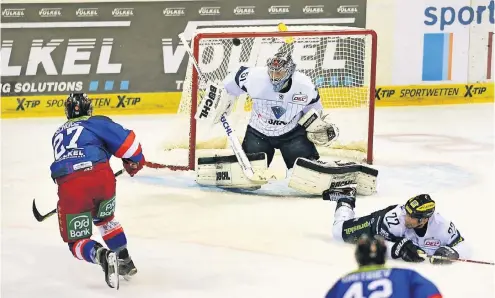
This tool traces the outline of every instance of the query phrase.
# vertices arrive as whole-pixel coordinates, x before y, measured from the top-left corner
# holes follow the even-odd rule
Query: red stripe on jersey
[[[132,145],[136,137],[134,132],[132,130],[119,148],[115,154],[116,157],[120,158],[124,157],[123,156],[129,149]]]
[[[73,255],[77,258],[81,260],[78,256],[77,252],[79,252],[79,256],[80,254],[84,260],[84,256],[83,252],[85,245],[91,240],[89,239],[83,239],[75,242],[72,248]]]
[[[106,241],[112,238],[121,233],[123,233],[123,229],[119,224],[119,227],[111,231],[107,234],[106,234],[101,237]]]
[[[142,152],[141,144],[139,144],[138,147],[132,156],[136,156]]]
[[[428,298],[443,298],[443,296],[439,293],[435,294],[431,296],[428,296]]]

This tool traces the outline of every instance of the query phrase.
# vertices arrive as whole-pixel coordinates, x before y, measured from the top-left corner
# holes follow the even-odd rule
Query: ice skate
[[[97,262],[102,268],[105,274],[105,280],[107,284],[110,288],[114,288],[119,289],[119,275],[115,273],[119,271],[119,263],[117,259],[116,253],[109,250],[103,247],[99,247],[96,252],[96,258]]]

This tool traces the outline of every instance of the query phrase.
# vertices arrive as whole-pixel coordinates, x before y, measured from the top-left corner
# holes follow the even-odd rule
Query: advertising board
[[[420,84],[485,82],[492,77],[491,69],[493,50],[493,41],[490,37],[493,33],[495,4],[493,0],[419,0],[417,1],[398,1],[396,6],[395,21],[396,26],[394,44],[394,63],[392,81],[392,85]]]
[[[379,29],[377,15],[391,15],[395,20],[394,30],[377,30],[379,38],[377,90],[386,91],[376,102],[377,106],[486,102],[493,102],[493,44],[494,0],[461,0],[453,2],[445,0],[398,1],[393,3],[365,0],[303,3],[293,0],[256,1],[246,4],[239,0],[231,1],[193,1],[82,3],[19,3],[2,5],[1,72],[2,117],[32,117],[61,115],[60,100],[71,92],[88,92],[101,113],[175,113],[179,105],[188,59],[184,46],[180,43],[177,34],[184,31],[187,38],[198,28],[226,28],[250,26],[274,26],[282,21],[291,26],[319,24]],[[466,86],[479,87],[473,97],[464,95]],[[297,62],[302,68],[315,62],[305,58]],[[122,108],[122,97],[131,102]],[[218,61],[232,60],[226,56]],[[440,90],[458,90],[453,93]],[[368,10],[375,15],[366,16]]]

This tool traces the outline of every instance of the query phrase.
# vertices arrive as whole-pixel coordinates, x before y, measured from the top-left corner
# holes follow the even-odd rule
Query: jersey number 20
[[[85,127],[79,126],[75,126],[67,129],[67,130],[60,133],[55,136],[53,140],[54,156],[56,160],[60,159],[67,150],[65,149],[73,149],[78,148],[77,142],[84,128]],[[68,137],[70,137],[69,143],[64,147],[64,132],[65,132]]]
[[[366,289],[372,293],[367,297],[364,296],[363,289],[363,282],[356,282],[351,285],[346,292],[343,298],[387,298],[391,297],[393,293],[392,282],[388,279],[380,279],[372,281],[368,285]]]

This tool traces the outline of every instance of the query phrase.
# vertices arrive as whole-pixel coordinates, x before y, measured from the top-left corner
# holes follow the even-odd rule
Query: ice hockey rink
[[[339,277],[356,268],[352,246],[332,242],[331,231],[335,203],[315,198],[299,197],[286,187],[287,181],[280,181],[252,194],[242,194],[196,186],[193,173],[175,172],[164,170],[145,169],[134,178],[124,175],[118,178],[117,201],[117,217],[124,227],[129,241],[128,247],[139,271],[131,282],[121,281],[120,291],[111,290],[106,284],[100,267],[76,260],[60,238],[56,216],[38,224],[31,212],[32,199],[36,198],[38,207],[43,214],[56,207],[56,187],[50,178],[49,166],[52,160],[51,135],[65,120],[61,117],[46,119],[1,120],[2,162],[1,224],[2,297],[10,298],[33,297],[126,297],[215,298],[322,297]],[[437,211],[453,221],[473,250],[472,259],[494,261],[493,202],[494,104],[460,105],[377,109],[375,129],[375,165],[379,170],[378,194],[358,198],[356,210],[359,216],[392,204],[402,203],[411,196],[421,193],[430,193],[437,203]],[[426,263],[416,265],[391,261],[387,265],[413,268],[434,281],[446,298],[494,297],[494,266],[463,263],[434,267]],[[160,158],[156,146],[177,129],[166,115],[113,117],[113,119],[136,131],[148,159]],[[113,160],[114,170],[119,170],[119,160]]]

